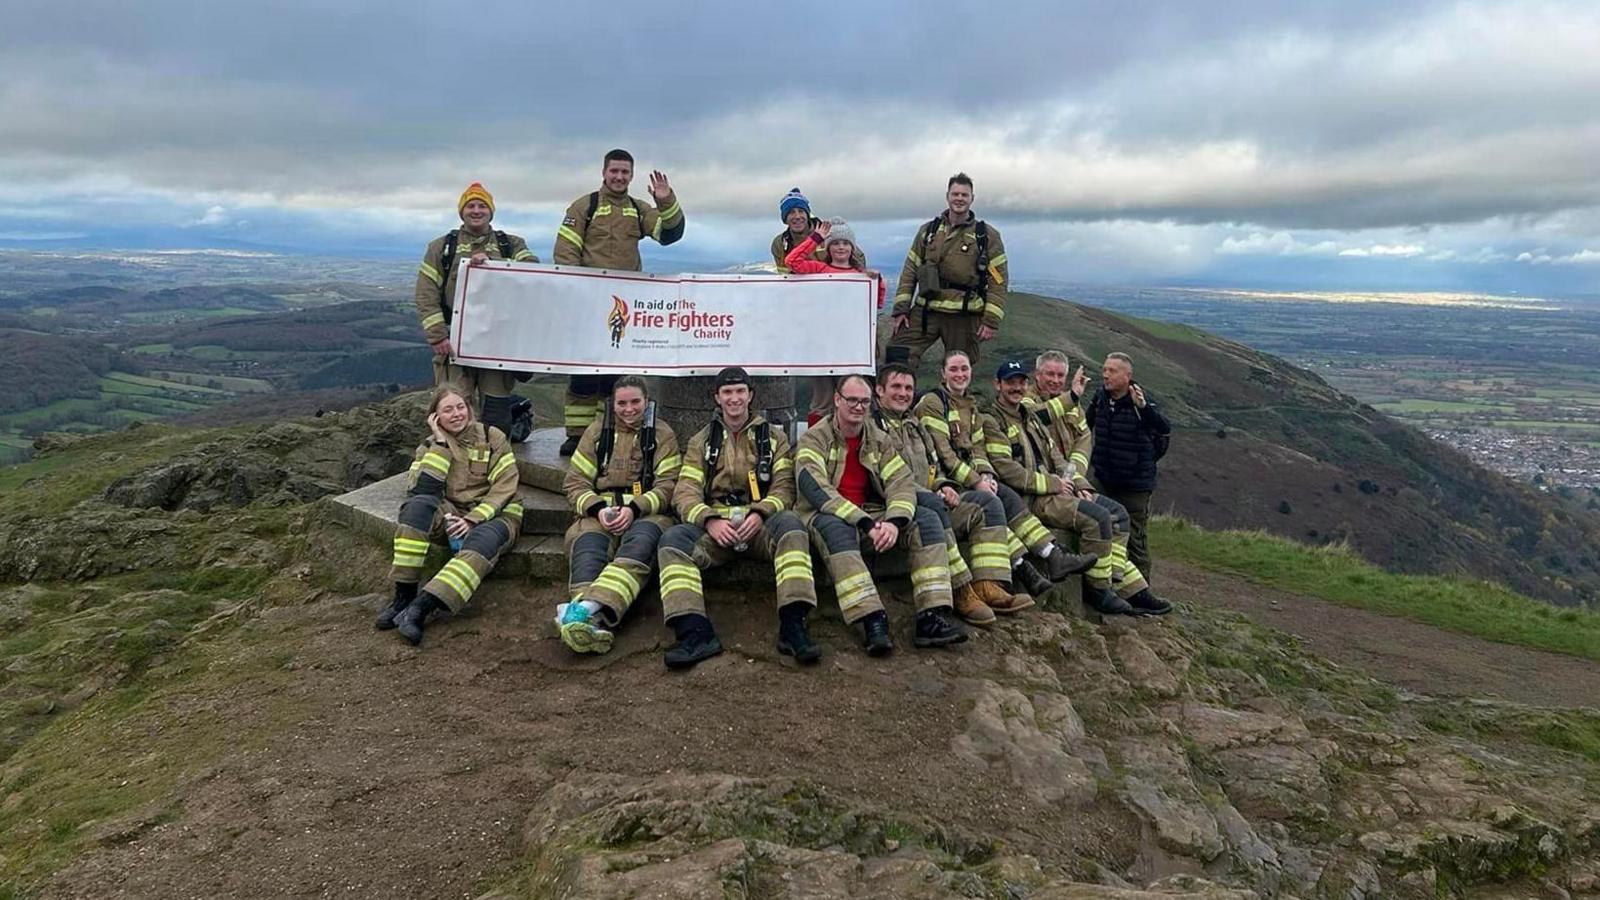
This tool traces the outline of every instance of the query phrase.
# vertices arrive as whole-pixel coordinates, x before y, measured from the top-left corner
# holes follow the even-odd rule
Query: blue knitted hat
[[[787,193],[780,203],[780,220],[786,222],[788,213],[797,208],[803,208],[809,216],[812,210],[808,201],[797,186]]]

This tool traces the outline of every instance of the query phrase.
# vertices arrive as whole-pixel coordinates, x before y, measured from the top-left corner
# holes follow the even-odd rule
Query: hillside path
[[[1253,622],[1299,636],[1312,652],[1413,692],[1451,697],[1491,697],[1537,706],[1600,707],[1600,663],[1570,656],[1484,640],[1416,622],[1349,607],[1252,583],[1242,578],[1177,562],[1157,559],[1157,589],[1167,586],[1173,598],[1188,602],[1204,602],[1245,613]]]

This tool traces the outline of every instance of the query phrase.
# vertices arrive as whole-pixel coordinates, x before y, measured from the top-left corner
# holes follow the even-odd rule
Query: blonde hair
[[[428,411],[430,415],[438,412],[438,408],[445,398],[453,394],[459,397],[466,403],[469,415],[468,422],[469,424],[476,419],[473,413],[470,394],[458,384],[446,381],[437,386],[432,393]]]

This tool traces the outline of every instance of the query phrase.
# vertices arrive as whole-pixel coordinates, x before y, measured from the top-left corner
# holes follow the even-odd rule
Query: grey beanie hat
[[[833,217],[828,220],[831,227],[831,231],[825,241],[823,246],[839,241],[847,241],[856,246],[854,231],[844,218]]]

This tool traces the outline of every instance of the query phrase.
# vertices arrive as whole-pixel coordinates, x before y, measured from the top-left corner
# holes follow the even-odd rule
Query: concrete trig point
[[[658,403],[658,418],[672,426],[682,446],[701,428],[710,422],[715,412],[713,392],[714,377],[710,376],[658,377],[653,394]],[[750,385],[754,398],[751,410],[764,416],[777,427],[789,428],[789,423],[796,421],[795,380],[793,376],[751,376]],[[788,431],[791,443],[796,436],[795,431]]]

